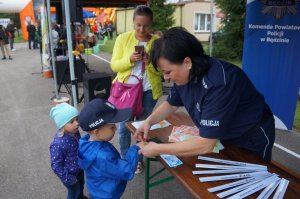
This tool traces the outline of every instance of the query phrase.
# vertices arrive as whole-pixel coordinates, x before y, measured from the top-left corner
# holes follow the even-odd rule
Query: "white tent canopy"
[[[27,5],[29,1],[32,1],[30,0],[0,0],[0,13],[18,13],[23,10],[23,8]]]

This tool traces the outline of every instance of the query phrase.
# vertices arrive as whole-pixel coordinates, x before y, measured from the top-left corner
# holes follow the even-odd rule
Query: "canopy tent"
[[[0,0],[0,13],[19,13],[31,0]]]
[[[91,12],[88,11],[83,9],[83,19],[94,18],[96,18],[96,15]]]
[[[148,0],[81,0],[83,7],[125,7],[139,5],[148,3]],[[24,9],[24,7],[32,0],[0,0],[0,13],[18,13]],[[61,0],[51,0],[50,3],[51,5],[56,3],[60,3],[63,1]]]
[[[126,7],[139,5],[144,4],[146,4],[150,1],[148,0],[81,0],[82,6],[85,7]],[[58,3],[63,1],[61,0],[51,0],[51,6],[52,4],[53,3]]]

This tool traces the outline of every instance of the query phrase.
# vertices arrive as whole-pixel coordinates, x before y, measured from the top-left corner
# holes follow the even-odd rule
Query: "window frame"
[[[208,12],[204,12],[196,11],[195,13],[194,11],[193,29],[194,33],[209,33],[210,31],[211,30],[206,30],[207,24],[207,16],[211,14]],[[204,15],[205,15],[205,30],[199,30],[197,29],[196,31],[195,27],[197,18],[197,14]],[[213,18],[213,23],[212,32],[216,31],[215,30],[215,14],[214,12],[212,16]],[[199,27],[199,24],[196,25]]]

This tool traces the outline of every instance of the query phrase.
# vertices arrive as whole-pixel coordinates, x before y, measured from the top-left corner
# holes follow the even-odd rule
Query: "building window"
[[[210,14],[196,13],[195,14],[194,27],[194,31],[197,32],[208,32],[210,31],[211,21],[211,16]],[[213,17],[214,19],[214,14]],[[214,31],[214,28],[213,29]]]

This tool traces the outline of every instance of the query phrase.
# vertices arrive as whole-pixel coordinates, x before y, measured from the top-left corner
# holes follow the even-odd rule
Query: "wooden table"
[[[193,175],[192,170],[200,170],[195,168],[196,163],[212,164],[216,164],[216,163],[198,160],[196,155],[191,157],[178,157],[184,163],[176,168],[169,167],[159,156],[157,159],[163,166],[173,176],[151,184],[150,181],[153,177],[158,175],[163,169],[151,176],[149,175],[150,171],[150,162],[154,158],[146,158],[146,169],[145,198],[149,198],[149,188],[156,186],[170,180],[174,177],[182,183],[195,198],[201,198],[205,199],[218,198],[216,193],[211,193],[206,189],[231,182],[231,181],[200,182],[199,177],[212,176],[210,175]],[[285,198],[290,199],[300,199],[300,179],[299,175],[275,162],[267,163],[258,157],[247,151],[230,146],[225,145],[225,149],[220,152],[220,154],[213,154],[213,153],[204,155],[204,156],[223,159],[266,165],[269,172],[278,174],[281,177],[290,181],[287,190],[285,194]],[[173,125],[165,128],[153,130],[149,132],[150,138],[157,138],[163,142],[168,142],[168,137],[173,127],[173,126],[188,125],[194,125],[190,117],[182,112],[178,112],[166,119]],[[127,128],[133,133],[135,130],[131,123],[127,123]],[[256,198],[261,191],[254,194],[247,198]]]

